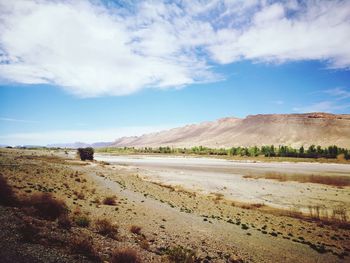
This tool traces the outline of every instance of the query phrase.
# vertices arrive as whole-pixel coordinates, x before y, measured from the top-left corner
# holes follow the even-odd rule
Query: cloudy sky
[[[138,134],[229,116],[243,117],[250,114],[269,113],[291,113],[321,111],[336,113],[350,113],[350,1],[260,1],[256,0],[168,1],[54,0],[0,0],[0,144],[40,144],[81,141],[109,141],[121,136]]]

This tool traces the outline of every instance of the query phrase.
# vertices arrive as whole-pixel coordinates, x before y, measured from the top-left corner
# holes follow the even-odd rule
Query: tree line
[[[201,146],[197,146],[189,148],[173,148],[168,146],[164,147],[156,147],[154,148],[150,147],[138,148],[130,147],[118,148],[108,147],[99,149],[99,151],[104,152],[134,153],[169,154],[185,154],[208,155],[244,156],[251,157],[263,156],[268,157],[283,157],[306,158],[323,158],[334,159],[342,155],[346,160],[350,159],[350,150],[348,149],[338,147],[334,145],[332,146],[324,147],[313,145],[311,145],[305,149],[303,145],[299,148],[295,148],[288,146],[281,145],[277,147],[273,145],[263,146],[242,147],[220,148],[218,149]]]

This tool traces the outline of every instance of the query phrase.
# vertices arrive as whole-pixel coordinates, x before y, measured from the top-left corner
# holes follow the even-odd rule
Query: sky
[[[350,1],[297,1],[219,0],[167,1],[49,0],[15,1],[0,0],[0,145],[43,145],[55,143],[112,141],[119,137],[139,135],[183,125],[233,116],[242,118],[252,114],[321,112],[338,113],[350,113]]]

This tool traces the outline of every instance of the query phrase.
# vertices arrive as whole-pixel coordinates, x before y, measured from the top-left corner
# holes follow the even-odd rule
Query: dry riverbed
[[[91,225],[83,229],[74,226],[72,232],[84,231],[91,236],[101,258],[108,261],[112,250],[119,247],[133,248],[145,262],[171,262],[170,250],[179,246],[194,252],[199,262],[343,262],[350,260],[350,236],[348,224],[336,224],[326,223],[318,219],[296,218],[278,212],[269,207],[288,208],[299,204],[305,208],[309,204],[322,204],[328,209],[349,204],[349,186],[338,187],[329,185],[249,178],[243,177],[260,174],[259,170],[281,172],[272,164],[259,164],[252,169],[250,164],[242,163],[228,164],[219,159],[209,163],[206,159],[197,160],[165,159],[148,162],[144,159],[107,159],[116,157],[96,155],[96,159],[110,162],[110,164],[99,162],[85,163],[75,160],[61,152],[0,150],[1,172],[18,193],[30,195],[35,192],[50,192],[67,203],[72,215],[78,212],[90,217]],[[348,166],[327,166],[297,167],[287,164],[282,169],[292,173],[315,173],[315,169],[329,175],[335,172],[337,177],[348,174]],[[95,231],[93,222],[102,218],[107,218],[120,226],[117,239],[102,237]],[[101,202],[105,197],[116,195],[117,205],[105,205]],[[129,230],[132,225],[140,227],[140,231],[134,233]],[[61,253],[69,257],[71,252],[61,248]],[[7,216],[1,216],[0,220],[5,221]]]

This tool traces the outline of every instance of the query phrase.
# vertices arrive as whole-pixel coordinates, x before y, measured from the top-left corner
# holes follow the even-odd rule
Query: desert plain
[[[348,262],[350,250],[349,214],[350,194],[350,165],[337,163],[277,162],[239,161],[213,158],[193,157],[144,156],[95,154],[95,161],[85,162],[78,160],[74,151],[66,152],[62,150],[32,150],[2,149],[0,159],[1,173],[18,195],[29,196],[36,193],[47,192],[66,203],[73,222],[70,229],[63,229],[58,222],[52,222],[30,217],[30,211],[18,208],[1,207],[0,220],[0,257],[5,258],[15,258],[17,262],[60,262],[88,262],[109,261],[113,250],[119,248],[133,249],[143,262]],[[88,236],[97,257],[90,257],[71,247],[76,236]],[[107,219],[119,229],[114,237],[101,235],[96,227],[95,221]],[[29,222],[37,228],[36,240],[23,241],[22,225]],[[77,218],[85,217],[89,223],[82,225]],[[116,200],[110,204],[103,202],[108,196]],[[180,261],[181,255],[185,256],[189,261]]]

